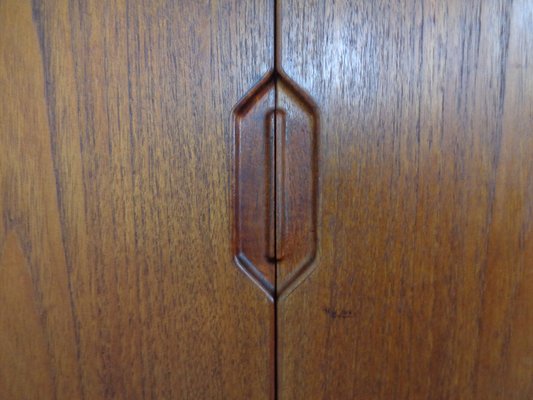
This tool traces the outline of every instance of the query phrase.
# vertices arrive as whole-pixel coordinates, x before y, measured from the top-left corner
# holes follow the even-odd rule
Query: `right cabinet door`
[[[282,0],[277,11],[281,32],[278,48],[285,73],[315,101],[319,112],[317,254],[314,269],[298,288],[280,299],[278,306],[278,394],[283,399],[533,399],[533,104],[533,1],[484,0],[318,1]]]

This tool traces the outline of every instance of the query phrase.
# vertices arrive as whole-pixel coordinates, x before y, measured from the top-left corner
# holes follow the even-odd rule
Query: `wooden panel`
[[[282,62],[286,73],[315,100],[320,111],[318,260],[311,276],[279,303],[279,379],[280,399],[533,399],[533,35],[533,3],[527,0],[419,1],[321,1],[281,0]]]
[[[163,399],[167,398],[214,399],[266,399],[272,395],[272,304],[235,266],[232,259],[230,190],[231,108],[273,66],[273,4],[271,0],[205,2],[145,1],[80,2],[7,0],[0,2],[0,348],[0,399]]]

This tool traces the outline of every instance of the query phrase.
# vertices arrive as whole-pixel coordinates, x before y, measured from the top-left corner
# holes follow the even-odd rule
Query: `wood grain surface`
[[[281,58],[286,73],[315,100],[320,110],[320,187],[317,266],[307,280],[279,303],[279,399],[481,399],[533,399],[533,61],[533,3],[527,0],[505,1],[490,0],[325,1],[281,0]]]
[[[230,168],[232,140],[230,122],[232,106],[273,66],[273,4],[271,0],[202,2],[184,1],[37,1],[2,0],[0,4],[0,399],[266,399],[272,396],[272,303],[234,266],[231,249]]]

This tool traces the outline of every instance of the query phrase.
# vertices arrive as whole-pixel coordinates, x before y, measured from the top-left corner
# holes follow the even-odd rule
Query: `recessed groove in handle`
[[[267,162],[268,168],[268,195],[267,204],[268,223],[266,227],[267,243],[267,258],[272,262],[276,261],[277,246],[276,237],[276,222],[277,208],[276,204],[277,170],[276,165],[277,161],[276,148],[276,133],[277,123],[276,110],[271,110],[266,117],[266,128],[267,134],[266,147],[267,145],[266,153],[268,158]]]
[[[275,217],[276,219],[275,230],[276,242],[275,257],[277,261],[281,260],[284,255],[284,247],[286,214],[285,201],[285,191],[286,155],[286,115],[285,110],[277,109],[274,111],[275,117],[275,138],[276,144],[275,148],[276,168],[275,187],[276,191],[275,195],[276,199],[275,204],[276,213]]]

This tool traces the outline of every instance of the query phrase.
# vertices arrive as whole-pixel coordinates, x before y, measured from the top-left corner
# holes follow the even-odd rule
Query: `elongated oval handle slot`
[[[269,223],[266,230],[268,237],[267,256],[273,262],[281,260],[283,256],[283,245],[285,233],[284,228],[285,224],[284,207],[284,190],[285,168],[286,163],[285,158],[285,111],[278,109],[274,109],[267,116],[267,129],[269,133],[268,149],[267,149],[269,172],[269,187],[270,191],[268,205]]]
[[[274,263],[277,261],[277,242],[276,238],[277,214],[278,211],[276,194],[277,180],[277,170],[276,166],[277,162],[277,156],[276,152],[277,146],[276,136],[277,124],[277,114],[274,108],[267,116],[267,128],[269,140],[267,144],[268,148],[267,150],[269,173],[269,187],[268,210],[268,223],[266,231],[267,239],[267,255],[270,261]]]
[[[286,235],[285,228],[286,219],[285,210],[285,189],[286,153],[286,114],[284,110],[276,109],[274,113],[276,126],[275,135],[275,140],[276,144],[275,149],[276,166],[275,171],[276,171],[275,194],[276,199],[275,204],[276,213],[275,217],[276,223],[275,229],[276,243],[276,260],[279,261],[283,259],[284,251],[284,243]]]

